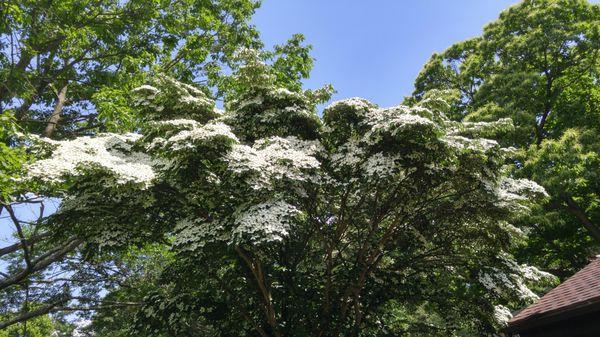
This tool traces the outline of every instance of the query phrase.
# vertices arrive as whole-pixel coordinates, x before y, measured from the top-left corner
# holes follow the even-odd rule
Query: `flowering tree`
[[[62,141],[42,141],[38,149],[49,156],[30,165],[27,179],[40,182],[42,193],[63,198],[60,209],[45,222],[56,241],[76,243],[88,261],[113,258],[133,247],[156,243],[172,258],[164,260],[155,284],[134,307],[136,335],[169,336],[309,336],[396,335],[400,333],[451,334],[461,331],[492,332],[511,314],[507,308],[536,297],[527,285],[550,277],[534,268],[515,264],[507,251],[524,234],[510,223],[526,211],[532,199],[546,195],[542,188],[530,181],[506,177],[506,160],[512,151],[484,138],[511,126],[510,120],[486,123],[454,122],[445,117],[444,92],[431,91],[413,105],[382,108],[359,97],[335,102],[318,115],[315,105],[328,98],[328,90],[305,91],[281,85],[272,67],[262,63],[253,51],[240,52],[245,62],[231,80],[224,111],[219,110],[204,91],[164,76],[134,90],[137,106],[144,117],[143,127],[133,134],[105,134]],[[426,320],[418,316],[421,311],[429,312]]]

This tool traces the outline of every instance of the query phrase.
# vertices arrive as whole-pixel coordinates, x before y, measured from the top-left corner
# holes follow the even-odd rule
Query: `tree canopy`
[[[131,248],[159,244],[169,253],[148,259],[163,260],[150,289],[128,291],[117,287],[110,296],[127,298],[137,319],[127,330],[152,335],[290,336],[319,335],[397,334],[407,327],[428,334],[445,334],[464,330],[482,333],[496,330],[498,313],[537,297],[526,285],[552,277],[531,267],[517,264],[508,253],[519,230],[510,223],[524,215],[533,199],[546,196],[545,190],[530,180],[508,178],[506,167],[510,152],[494,141],[480,137],[510,126],[506,121],[485,123],[455,122],[444,116],[449,106],[441,97],[442,93],[432,92],[413,106],[381,108],[359,97],[333,103],[318,117],[314,105],[327,97],[327,91],[290,90],[254,50],[241,50],[238,57],[245,62],[231,79],[236,89],[226,96],[225,111],[219,111],[203,91],[163,75],[133,90],[144,121],[139,133],[99,135],[62,141],[31,138],[48,157],[28,165],[28,180],[40,182],[41,193],[62,198],[61,208],[43,224],[59,243],[79,246],[88,263],[111,263],[112,254],[130,254]],[[393,310],[408,310],[423,307],[440,317],[434,329],[411,322],[396,322]],[[85,269],[76,266],[72,273],[86,273]]]
[[[487,25],[482,36],[453,45],[442,53],[433,55],[416,79],[414,96],[417,100],[431,89],[456,91],[451,117],[456,120],[485,121],[508,117],[514,121],[515,129],[497,138],[504,145],[517,147],[523,151],[512,174],[535,180],[547,189],[552,199],[529,220],[530,239],[520,252],[522,258],[549,269],[562,276],[568,276],[586,264],[588,257],[598,252],[600,248],[598,157],[600,145],[597,135],[600,128],[600,93],[598,85],[600,65],[599,55],[600,33],[600,6],[583,0],[525,0],[501,13],[498,20]]]
[[[131,129],[134,125],[126,102],[130,90],[143,83],[145,72],[163,72],[181,80],[203,82],[216,81],[222,67],[227,65],[234,50],[242,46],[259,47],[258,35],[248,21],[258,3],[251,0],[160,0],[144,1],[90,0],[80,1],[25,0],[0,4],[2,15],[0,26],[0,110],[10,110],[19,122],[33,133],[62,137],[88,134],[94,130]]]

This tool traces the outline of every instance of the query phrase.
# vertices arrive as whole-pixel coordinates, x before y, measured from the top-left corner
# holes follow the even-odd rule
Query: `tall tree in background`
[[[497,20],[484,28],[483,36],[453,45],[443,53],[433,55],[416,80],[414,98],[418,99],[431,89],[451,89],[456,91],[451,117],[457,120],[485,121],[508,117],[515,122],[515,130],[499,138],[504,145],[522,148],[522,155],[513,174],[533,179],[544,186],[551,195],[551,200],[529,220],[530,236],[526,246],[520,249],[521,258],[550,269],[561,276],[568,276],[585,264],[589,256],[597,253],[600,248],[600,174],[598,168],[600,164],[600,90],[599,86],[600,6],[583,0],[527,0],[504,11]]]
[[[234,50],[241,46],[258,47],[257,34],[248,21],[258,4],[251,0],[153,0],[149,1],[85,0],[62,1],[44,0],[23,0],[0,3],[0,110],[11,110],[18,122],[32,132],[52,136],[64,137],[85,134],[95,129],[104,130],[116,127],[132,127],[129,112],[120,104],[132,88],[142,83],[144,71],[165,72],[178,79],[203,83],[215,80],[220,68],[227,63]]]

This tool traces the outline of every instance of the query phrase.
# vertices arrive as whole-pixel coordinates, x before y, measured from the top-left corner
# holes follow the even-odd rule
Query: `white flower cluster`
[[[313,156],[322,150],[321,145],[316,141],[306,141],[293,137],[282,138],[280,137],[270,137],[272,138],[258,140],[252,147],[245,145],[234,145],[232,149],[228,154],[226,158],[231,170],[237,173],[248,172],[253,172],[257,174],[258,178],[252,182],[256,189],[268,185],[271,178],[278,179],[286,178],[292,180],[301,181],[305,181],[308,177],[305,171],[320,168],[320,162]]]
[[[156,95],[160,90],[150,85],[142,85],[138,87],[133,89],[132,92],[137,94],[141,94],[150,99],[154,98]]]
[[[374,107],[371,103],[364,99],[359,97],[352,97],[350,98],[336,101],[327,106],[325,110],[334,110],[340,108],[350,108],[359,111],[365,111],[369,110]]]
[[[194,120],[190,119],[174,119],[170,120],[162,121],[157,121],[150,123],[152,125],[159,128],[186,128],[190,129],[201,126],[200,125],[200,123]]]
[[[230,106],[234,108],[234,110],[242,110],[248,107],[260,106],[263,102],[264,100],[262,96],[263,95],[255,95],[248,99],[244,100],[232,100],[228,102]]]
[[[143,85],[133,89],[132,92],[135,96],[134,101],[133,99],[133,104],[137,106],[142,106],[154,109],[158,112],[162,111],[165,107],[154,104],[154,100],[160,92],[160,90],[150,85]]]
[[[209,141],[219,138],[226,138],[238,143],[237,138],[228,125],[219,122],[209,123],[205,125],[200,125],[199,123],[193,124],[187,124],[193,126],[188,130],[183,130],[166,140],[165,144],[169,146],[173,150],[191,149],[195,147],[198,141],[202,142]]]
[[[520,179],[504,178],[500,184],[500,188],[501,192],[508,200],[513,199],[518,199],[520,200],[525,199],[529,196],[547,196],[545,189],[541,186],[533,181],[526,179]]]
[[[359,140],[351,139],[340,147],[337,152],[333,153],[330,157],[330,160],[335,170],[338,171],[343,168],[353,168],[360,164],[364,160],[365,152],[364,148],[360,147]]]
[[[154,81],[155,85],[161,88],[159,91],[155,86],[147,85],[143,85],[132,90],[135,97],[133,103],[135,105],[146,109],[147,117],[151,120],[161,119],[167,117],[194,115],[201,118],[210,118],[220,115],[219,111],[214,106],[214,101],[207,96],[204,92],[195,87],[175,80],[167,76],[158,76]]]
[[[117,183],[134,182],[149,186],[155,177],[152,158],[146,154],[138,152],[132,150],[132,144],[141,136],[134,134],[119,135],[115,134],[102,134],[95,137],[81,137],[75,140],[57,141],[44,140],[54,147],[52,157],[35,162],[28,167],[28,178],[35,178],[50,182],[62,182],[66,176],[79,176],[86,167],[100,168],[109,172],[117,177]]]
[[[500,132],[512,129],[514,126],[511,118],[502,118],[498,120],[490,122],[465,122],[457,123],[457,127],[456,127],[454,132],[471,136],[493,136]]]
[[[516,294],[522,299],[529,301],[538,299],[538,296],[527,287],[526,282],[542,283],[550,283],[556,281],[556,277],[549,273],[540,270],[532,266],[523,265],[519,265],[506,254],[499,255],[503,263],[509,270],[508,274],[496,268],[491,269],[492,273],[480,273],[479,280],[483,286],[499,295],[508,290],[508,294]]]
[[[225,240],[229,238],[225,235],[224,227],[219,221],[207,222],[199,222],[189,219],[185,219],[178,222],[174,230],[176,234],[175,235],[174,245],[181,251],[195,251],[204,247],[207,243],[212,242],[218,239]]]
[[[508,322],[513,316],[510,310],[506,307],[502,305],[496,305],[494,308],[494,317],[497,322],[502,326],[507,326]]]
[[[527,207],[520,204],[522,202],[527,202],[532,198],[548,196],[544,188],[533,181],[525,179],[515,179],[504,177],[496,190],[496,192],[500,201],[500,205],[504,207],[518,209],[527,209]]]
[[[276,99],[281,100],[286,99],[290,99],[294,101],[304,101],[305,97],[302,93],[294,92],[282,87],[275,87],[268,91],[269,96]]]
[[[506,154],[510,154],[513,150],[512,148],[505,149],[500,147],[497,141],[481,137],[485,137],[494,136],[503,131],[509,130],[513,127],[512,120],[508,118],[504,118],[497,121],[491,122],[452,122],[446,132],[446,134],[442,139],[448,146],[462,150],[480,151],[485,152],[493,148],[497,148]]]
[[[175,234],[174,244],[179,250],[192,252],[203,248],[208,243],[218,241],[239,244],[243,242],[251,242],[255,244],[282,241],[289,233],[293,220],[300,212],[297,208],[281,200],[271,200],[266,202],[238,209],[233,215],[232,224],[234,228],[230,231],[226,230],[225,226],[221,221],[201,222],[189,219],[185,219],[178,222],[174,230]]]
[[[506,221],[502,221],[497,225],[504,231],[510,234],[511,237],[515,239],[523,239],[527,236],[526,232],[521,229],[521,228],[517,227],[510,223]]]
[[[371,109],[367,115],[367,122],[371,127],[371,129],[364,138],[373,140],[377,139],[380,134],[389,134],[393,136],[401,132],[412,129],[415,127],[428,127],[435,128],[436,124],[431,120],[416,114],[414,110],[409,107],[400,105],[400,106],[382,109]]]
[[[498,143],[494,140],[487,139],[483,138],[468,138],[461,136],[452,134],[448,134],[441,139],[449,146],[461,150],[466,149],[468,150],[485,152],[493,148],[498,147]]]
[[[398,169],[396,161],[399,159],[399,156],[389,156],[379,152],[369,157],[362,165],[363,172],[369,176],[373,176],[379,178],[392,176]]]
[[[208,98],[205,93],[195,87],[175,80],[169,77],[164,76],[160,78],[163,83],[167,83],[172,86],[176,90],[179,95],[179,104],[184,108],[192,108],[212,110],[214,105],[214,101]]]
[[[557,280],[556,276],[550,273],[540,270],[534,266],[520,265],[520,270],[524,278],[528,280],[536,282],[541,281],[553,281]]]
[[[487,289],[500,296],[504,295],[507,291],[510,294],[516,294],[521,299],[528,301],[538,300],[536,299],[540,298],[525,285],[523,277],[517,274],[512,274],[508,275],[496,268],[492,268],[493,274],[487,273],[480,273],[479,278],[479,282]]]
[[[232,233],[232,240],[236,243],[244,242],[248,240],[253,243],[265,243],[278,241],[282,241],[289,233],[293,220],[300,212],[296,207],[280,200],[276,200],[254,205],[244,210],[236,212],[234,223],[236,226]]]

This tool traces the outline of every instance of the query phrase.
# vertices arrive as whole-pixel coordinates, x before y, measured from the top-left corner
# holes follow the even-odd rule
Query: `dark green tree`
[[[251,0],[152,0],[148,1],[86,0],[61,1],[45,0],[23,0],[0,2],[0,111],[11,111],[19,123],[32,132],[56,137],[75,136],[98,130],[133,127],[130,112],[123,103],[131,89],[140,84],[146,71],[164,72],[178,79],[203,83],[215,81],[221,68],[227,64],[235,50],[243,46],[258,47],[257,33],[248,22],[258,3]]]
[[[498,139],[505,145],[522,149],[522,156],[516,163],[513,174],[534,179],[550,192],[551,200],[529,220],[530,238],[521,251],[521,258],[545,267],[562,276],[568,276],[587,262],[587,258],[600,250],[600,202],[598,184],[598,138],[593,135],[600,133],[600,89],[598,85],[600,66],[600,6],[583,0],[525,0],[501,13],[499,19],[485,26],[482,36],[452,46],[442,53],[433,55],[415,81],[414,99],[418,99],[431,89],[447,89],[456,91],[451,117],[457,120],[486,121],[507,117],[514,121],[515,128]]]

